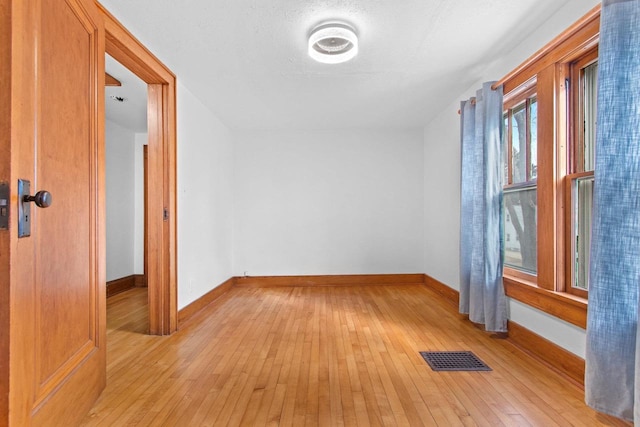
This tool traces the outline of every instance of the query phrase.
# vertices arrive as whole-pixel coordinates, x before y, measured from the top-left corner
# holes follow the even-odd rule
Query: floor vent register
[[[474,354],[469,351],[424,351],[420,353],[423,358],[429,365],[433,371],[492,371],[492,369]]]

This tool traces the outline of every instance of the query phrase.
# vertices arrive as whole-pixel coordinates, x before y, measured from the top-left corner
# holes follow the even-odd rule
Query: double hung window
[[[500,81],[504,90],[503,119],[503,136],[504,268],[504,282],[507,295],[584,328],[586,321],[593,192],[594,182],[599,22],[600,7],[597,7]]]

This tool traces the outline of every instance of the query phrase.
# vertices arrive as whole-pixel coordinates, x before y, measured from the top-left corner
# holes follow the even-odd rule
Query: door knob
[[[42,190],[37,192],[34,196],[25,195],[23,199],[24,202],[35,202],[36,206],[42,208],[46,208],[50,206],[52,202],[52,194],[45,190]]]
[[[31,233],[31,213],[30,202],[35,202],[36,206],[43,208],[49,207],[52,202],[52,195],[47,191],[38,191],[34,196],[30,195],[30,181],[28,180],[18,179],[18,199],[20,202],[18,206],[18,238],[28,237]]]

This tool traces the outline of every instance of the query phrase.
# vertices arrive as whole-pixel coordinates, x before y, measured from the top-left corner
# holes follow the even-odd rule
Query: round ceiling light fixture
[[[355,57],[358,52],[358,39],[354,29],[349,25],[341,23],[325,23],[313,29],[308,40],[308,53],[312,58],[321,63],[334,64],[345,62]]]

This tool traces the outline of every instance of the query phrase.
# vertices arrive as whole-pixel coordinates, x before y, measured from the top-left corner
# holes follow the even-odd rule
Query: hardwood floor
[[[169,337],[146,336],[146,289],[136,288],[108,299],[108,387],[82,423],[86,426],[182,426],[261,425],[326,426],[356,425],[501,426],[569,426],[630,425],[614,418],[600,415],[585,406],[581,389],[504,341],[492,337],[459,318],[454,308],[438,295],[422,285],[364,287],[235,288],[194,316],[180,331]],[[425,350],[471,350],[493,368],[493,372],[433,372],[418,353]]]

